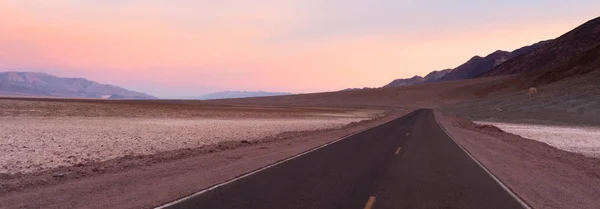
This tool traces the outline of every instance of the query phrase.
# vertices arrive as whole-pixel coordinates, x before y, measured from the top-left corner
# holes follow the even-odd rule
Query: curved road
[[[244,209],[325,208],[356,209],[369,208],[381,209],[391,208],[524,208],[517,199],[513,197],[452,140],[437,123],[431,110],[418,110],[408,115],[382,125],[357,134],[293,159],[208,191],[171,204],[165,208]]]

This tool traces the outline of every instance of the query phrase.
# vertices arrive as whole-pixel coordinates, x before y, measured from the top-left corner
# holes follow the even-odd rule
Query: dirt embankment
[[[600,159],[584,156],[580,154],[572,153],[555,148],[543,143],[507,133],[495,127],[488,125],[478,125],[466,119],[442,114],[438,112],[436,116],[452,137],[456,140],[480,161],[493,173],[534,208],[588,208],[593,209],[600,208]]]

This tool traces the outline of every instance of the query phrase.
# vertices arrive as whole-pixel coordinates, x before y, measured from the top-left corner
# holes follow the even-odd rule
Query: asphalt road
[[[239,209],[329,208],[373,208],[377,209],[392,208],[523,208],[520,204],[458,146],[439,126],[431,110],[418,110],[410,114],[283,163],[185,200],[169,207],[174,208]]]

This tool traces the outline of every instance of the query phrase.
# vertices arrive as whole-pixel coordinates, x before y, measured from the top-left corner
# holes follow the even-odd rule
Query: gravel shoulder
[[[437,112],[436,116],[452,137],[456,140],[480,161],[493,173],[528,203],[535,208],[600,208],[600,159],[569,152],[558,149],[541,142],[523,138],[519,136],[505,132],[491,125],[478,125],[466,119],[444,114]]]
[[[409,110],[398,110],[385,116],[370,121],[354,122],[341,128],[317,131],[307,131],[283,133],[274,138],[267,138],[256,141],[228,141],[206,146],[164,152],[152,155],[127,156],[117,159],[67,167],[62,167],[47,171],[27,174],[1,176],[3,190],[0,190],[0,208],[150,208],[179,198],[215,184],[219,183],[310,149],[341,137],[377,126],[407,113]]]

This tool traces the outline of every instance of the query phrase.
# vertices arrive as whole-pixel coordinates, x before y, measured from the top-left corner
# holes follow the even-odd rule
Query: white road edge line
[[[378,125],[374,127],[364,129],[358,132],[347,135],[335,140],[313,148],[305,151],[298,154],[279,161],[275,163],[257,169],[248,173],[242,175],[221,183],[217,184],[195,193],[176,200],[160,206],[153,208],[156,209],[164,209],[170,207],[187,200],[198,196],[222,186],[229,184],[241,179],[262,171],[294,159],[309,153],[320,149],[345,139],[359,134],[372,129],[377,128],[398,119],[409,115],[413,113],[414,111],[410,113]]]
[[[523,208],[528,209],[532,209],[532,207],[528,204],[512,190],[506,185],[490,171],[480,162],[469,152],[457,141],[454,139],[440,123],[437,119],[436,115],[435,114],[432,109],[432,114],[434,115],[434,119],[437,123],[438,125],[454,143],[458,145],[472,160],[478,165],[495,181],[510,195],[521,204]]]

